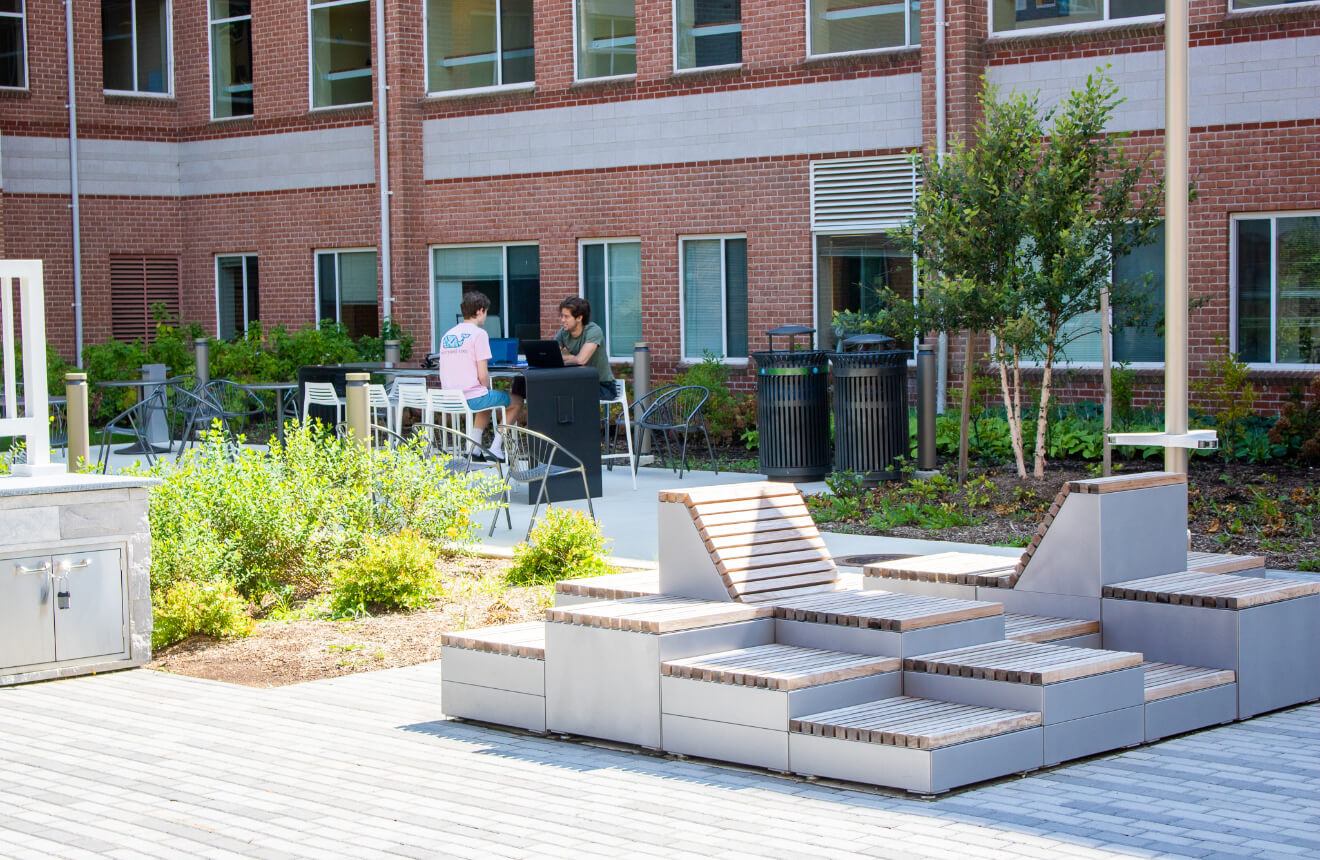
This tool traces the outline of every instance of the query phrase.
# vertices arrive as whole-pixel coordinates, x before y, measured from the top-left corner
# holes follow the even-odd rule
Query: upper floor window
[[[742,58],[741,0],[675,0],[675,69],[682,70],[741,64]]]
[[[171,93],[171,45],[169,0],[101,0],[102,16],[103,87],[107,91],[133,93],[166,94]]]
[[[687,238],[681,239],[680,276],[682,316],[682,355],[685,360],[701,360],[707,352],[719,357],[744,358],[748,356],[747,314],[748,308],[747,244],[745,236]]]
[[[634,0],[575,0],[576,78],[580,80],[631,75],[636,74],[636,33]]]
[[[213,118],[248,116],[253,113],[253,81],[251,7],[251,0],[210,0],[210,27],[212,110]]]
[[[344,106],[370,103],[372,99],[372,61],[370,7],[368,0],[309,0],[311,43],[311,103],[313,108]]]
[[[24,0],[0,0],[0,88],[27,88],[27,59],[26,54]]]
[[[1234,282],[1236,305],[1235,347],[1242,361],[1254,363],[1320,365],[1320,213],[1299,215],[1239,217],[1233,223]]]
[[[992,0],[992,32],[1005,32],[1164,15],[1164,0],[1070,0]]]
[[[533,31],[532,0],[428,0],[426,7],[427,51],[427,89],[431,93],[528,83],[534,81]]]
[[[920,8],[919,0],[902,0],[896,3],[877,2],[873,0],[809,0],[809,52],[812,56],[864,52],[919,44]]]
[[[593,320],[601,325],[605,335],[607,354],[613,360],[627,360],[632,357],[635,344],[642,339],[642,309],[640,263],[640,242],[636,240],[610,240],[606,241],[584,241],[581,245],[580,276],[580,295],[591,303]]]

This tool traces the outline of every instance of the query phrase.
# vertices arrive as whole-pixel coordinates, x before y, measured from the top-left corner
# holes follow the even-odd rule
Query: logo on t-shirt
[[[466,332],[460,334],[451,332],[443,335],[441,345],[442,349],[458,349],[462,347],[471,334]]]

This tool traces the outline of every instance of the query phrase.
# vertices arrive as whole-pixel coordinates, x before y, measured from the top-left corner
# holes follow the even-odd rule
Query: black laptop
[[[522,340],[520,344],[520,351],[525,355],[528,367],[533,368],[562,368],[564,365],[559,345],[556,340]]]

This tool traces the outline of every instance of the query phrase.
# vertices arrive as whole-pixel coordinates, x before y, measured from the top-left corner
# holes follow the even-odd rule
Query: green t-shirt
[[[577,355],[586,343],[594,343],[596,348],[587,364],[597,369],[599,381],[603,383],[611,382],[613,378],[606,352],[603,331],[595,322],[585,324],[581,335],[572,338],[566,330],[560,329],[555,337],[561,349],[571,355]]]

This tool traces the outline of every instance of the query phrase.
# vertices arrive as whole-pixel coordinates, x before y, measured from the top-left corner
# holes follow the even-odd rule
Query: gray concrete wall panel
[[[458,682],[540,696],[544,696],[545,663],[541,660],[446,646],[441,648],[445,679]]]
[[[452,717],[477,720],[520,728],[540,733],[545,731],[545,701],[544,697],[457,682],[444,678],[441,683],[441,703],[444,713]]]
[[[1043,727],[1043,740],[1044,762],[1046,766],[1111,750],[1140,745],[1144,739],[1144,706],[1138,705]]]
[[[789,764],[787,731],[741,725],[666,713],[662,717],[663,750],[670,752],[760,767],[782,772],[788,770]]]
[[[673,502],[659,502],[657,515],[659,584],[661,593],[706,600],[731,602],[732,598],[697,530],[689,510],[684,504]]]
[[[1231,722],[1237,717],[1237,685],[1230,683],[1211,688],[1155,700],[1145,704],[1145,740],[1149,742],[1205,727]]]
[[[1233,611],[1125,600],[1103,599],[1102,604],[1102,634],[1103,647],[1110,650],[1141,652],[1146,660],[1209,668],[1238,670],[1237,620]]]
[[[1005,612],[1012,613],[1097,621],[1101,618],[1100,596],[1088,597],[1035,592],[1015,588],[1011,589],[978,587],[976,600],[1002,603]]]
[[[1238,611],[1239,658],[1238,678],[1239,718],[1243,719],[1272,710],[1320,698],[1320,595],[1310,595]]]

